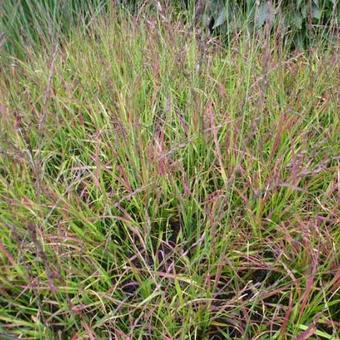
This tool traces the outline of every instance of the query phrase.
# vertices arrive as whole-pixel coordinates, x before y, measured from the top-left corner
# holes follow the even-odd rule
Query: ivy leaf
[[[225,7],[224,6],[220,12],[213,27],[214,30],[215,28],[220,26],[224,24],[227,19],[227,11]]]

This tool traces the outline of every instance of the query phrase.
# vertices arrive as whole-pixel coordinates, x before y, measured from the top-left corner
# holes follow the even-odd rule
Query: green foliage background
[[[204,16],[202,16],[203,20],[206,24],[213,22],[212,28],[217,29],[223,33],[233,33],[243,28],[245,23],[250,31],[261,29],[267,23],[279,28],[283,34],[289,34],[293,39],[294,45],[300,48],[307,46],[311,41],[315,32],[326,32],[338,27],[339,15],[339,11],[338,0],[299,0],[295,1],[287,0],[266,1],[252,0],[235,1],[229,0],[212,0],[207,3]]]
[[[1,34],[0,47],[19,57],[24,57],[26,49],[40,43],[53,41],[58,35],[67,33],[73,25],[80,22],[87,25],[93,16],[108,9],[110,5],[122,6],[135,9],[144,4],[157,8],[157,3],[182,13],[188,13],[187,18],[196,18],[202,25],[227,36],[236,32],[245,27],[251,31],[261,29],[268,22],[281,29],[282,34],[292,37],[293,45],[302,48],[308,46],[313,39],[313,33],[320,30],[325,33],[338,28],[339,18],[339,0],[275,0],[271,1],[263,0],[213,0],[203,1],[199,0],[153,1],[123,0],[114,1],[104,0],[4,0],[1,4],[1,12],[0,27]],[[204,7],[204,11],[199,14],[199,7]]]

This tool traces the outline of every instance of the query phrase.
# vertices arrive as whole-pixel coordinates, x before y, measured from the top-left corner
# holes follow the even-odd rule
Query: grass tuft
[[[137,16],[113,11],[110,15],[99,18],[86,35],[77,30],[50,48],[38,48],[25,60],[3,65],[0,76],[0,268],[0,336],[15,336],[27,339],[104,339],[108,338],[127,339],[288,338],[306,339],[308,335],[330,340],[339,337],[339,199],[340,189],[339,78],[338,46],[292,54],[284,49],[274,36],[259,32],[251,37],[245,33],[234,37],[227,47],[220,46],[218,41],[188,29],[182,23],[164,18]]]

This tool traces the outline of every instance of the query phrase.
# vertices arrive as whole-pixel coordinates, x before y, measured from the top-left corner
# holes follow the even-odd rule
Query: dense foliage
[[[321,30],[328,31],[337,27],[339,18],[339,8],[337,0],[333,0],[289,1],[291,0],[282,1],[278,0],[274,1],[245,0],[241,1],[223,0],[211,0],[206,3],[205,11],[202,17],[205,23],[209,25],[213,31],[218,28],[221,33],[234,33],[243,28],[245,23],[250,31],[262,28],[266,23],[272,27],[280,29],[283,35],[290,33],[290,37],[294,38],[294,44],[300,47],[305,47],[313,38],[314,33]]]
[[[4,45],[6,49],[19,56],[23,56],[26,45],[34,46],[44,40],[50,41],[56,38],[61,32],[65,33],[77,22],[89,23],[91,17],[112,6],[123,6],[127,8],[136,10],[138,7],[153,6],[158,10],[163,5],[169,9],[187,13],[186,18],[196,18],[205,27],[209,27],[211,31],[219,31],[222,37],[230,38],[230,34],[235,33],[246,27],[249,31],[261,29],[266,22],[281,30],[282,35],[290,38],[286,41],[293,41],[293,46],[306,47],[313,39],[315,31],[323,30],[325,33],[338,28],[339,20],[339,0],[275,0],[271,1],[263,0],[210,0],[206,1],[198,0],[154,1],[120,0],[113,1],[105,0],[37,0],[4,0],[1,5],[1,29],[2,35],[0,44]]]

